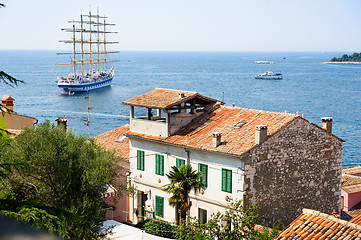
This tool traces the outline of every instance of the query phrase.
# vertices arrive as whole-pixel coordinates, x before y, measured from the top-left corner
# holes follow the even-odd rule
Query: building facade
[[[130,170],[128,183],[135,193],[128,201],[129,220],[135,223],[147,217],[155,217],[175,223],[178,212],[167,203],[171,195],[162,190],[163,186],[169,183],[166,174],[170,171],[172,166],[178,166],[189,163],[194,169],[202,172],[206,187],[199,192],[190,192],[191,207],[189,215],[197,217],[201,222],[207,221],[212,213],[223,212],[227,209],[227,198],[240,199],[244,204],[257,203],[261,206],[261,217],[266,220],[276,218],[287,224],[300,214],[305,207],[325,212],[339,211],[341,186],[342,140],[332,134],[332,118],[323,118],[321,127],[309,122],[297,114],[271,112],[235,107],[224,106],[224,103],[201,95],[195,92],[156,88],[154,90],[122,102],[130,107],[130,130],[125,134],[129,139],[129,152]]]

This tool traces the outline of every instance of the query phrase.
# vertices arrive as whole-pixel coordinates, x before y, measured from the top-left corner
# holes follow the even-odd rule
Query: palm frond
[[[9,75],[2,71],[0,71],[0,82],[3,82],[8,85],[12,87],[19,85],[17,84],[20,83],[25,83],[24,81],[20,80],[17,79]]]

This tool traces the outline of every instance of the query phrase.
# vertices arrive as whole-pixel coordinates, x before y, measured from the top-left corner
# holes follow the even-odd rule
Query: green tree
[[[11,175],[6,178],[0,191],[0,197],[15,200],[19,202],[34,202],[46,206],[59,208],[76,216],[75,218],[65,218],[65,225],[70,233],[70,237],[74,239],[96,239],[99,235],[101,223],[104,219],[106,203],[102,197],[107,183],[115,185],[114,180],[118,171],[114,155],[106,151],[93,140],[82,136],[77,136],[72,132],[65,133],[64,129],[47,121],[38,125],[34,130],[27,129],[2,150],[0,164],[12,164],[13,168]],[[40,215],[45,212],[36,212]]]
[[[189,195],[190,191],[194,189],[196,191],[200,190],[203,186],[200,180],[202,173],[196,171],[192,169],[191,165],[183,165],[178,168],[172,165],[172,170],[166,175],[169,179],[170,183],[163,186],[163,190],[168,193],[173,194],[169,200],[169,204],[177,209],[179,208],[180,210],[181,221],[185,221],[187,212],[190,208],[189,201]]]
[[[272,230],[267,227],[267,226],[263,228],[262,232],[256,231],[255,226],[259,220],[259,216],[258,214],[259,208],[257,204],[251,204],[247,206],[243,206],[241,200],[233,200],[232,198],[228,198],[228,208],[224,213],[218,212],[216,214],[212,214],[207,223],[201,225],[198,220],[194,218],[190,218],[179,226],[176,236],[177,239],[184,240],[198,239],[201,240],[216,239],[220,240],[227,239],[234,240],[232,239],[268,240],[272,239],[277,235],[279,227],[279,222],[275,222],[272,226]]]

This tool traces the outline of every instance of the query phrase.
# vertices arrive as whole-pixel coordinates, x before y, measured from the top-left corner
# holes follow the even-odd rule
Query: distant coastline
[[[320,62],[320,64],[354,64],[358,65],[361,64],[361,62],[349,61],[345,61],[341,62],[337,61],[330,61],[328,62]]]

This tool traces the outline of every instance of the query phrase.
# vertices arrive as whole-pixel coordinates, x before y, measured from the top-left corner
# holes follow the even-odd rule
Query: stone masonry
[[[342,146],[343,140],[333,135],[327,133],[326,131],[302,118],[297,118],[275,134],[271,136],[263,143],[255,147],[241,157],[245,164],[245,204],[258,202],[261,209],[260,216],[269,223],[273,218],[281,220],[283,224],[287,225],[302,213],[302,208],[308,208],[327,213],[340,212],[340,197],[341,181],[342,159]]]

